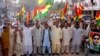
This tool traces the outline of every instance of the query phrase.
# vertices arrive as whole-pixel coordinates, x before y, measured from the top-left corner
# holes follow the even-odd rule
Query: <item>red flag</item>
[[[63,10],[64,15],[65,15],[67,10],[68,4],[69,3],[66,3]]]
[[[43,5],[44,6],[41,6],[37,9],[39,10],[41,10],[47,7]]]
[[[27,12],[27,16],[26,23],[29,24],[30,24],[30,11]]]
[[[79,5],[80,9],[82,9],[83,11],[84,7],[82,4],[81,4]]]
[[[84,7],[80,6],[76,8],[75,9],[76,13],[79,18],[81,18],[83,10],[83,8]]]
[[[79,8],[76,9],[76,13],[78,16],[82,15],[82,10]]]
[[[97,11],[96,13],[96,17],[99,18],[100,16],[100,11]]]
[[[33,11],[33,16],[34,18],[37,14],[38,7],[36,7]]]
[[[40,7],[35,7],[35,9],[33,11],[33,18],[39,13],[37,12],[45,8],[47,6],[42,6]]]
[[[76,12],[77,5],[78,4],[74,3],[73,8]]]

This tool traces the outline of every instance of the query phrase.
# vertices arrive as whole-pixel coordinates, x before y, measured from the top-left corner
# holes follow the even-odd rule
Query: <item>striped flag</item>
[[[63,10],[64,14],[65,15],[67,11],[68,5],[67,1],[66,3]]]
[[[79,19],[82,18],[83,14],[83,12],[84,6],[80,4],[79,3],[77,7],[77,4],[74,5],[75,15],[74,20],[77,21],[81,20]]]
[[[38,0],[38,4],[43,4],[44,2],[44,0]]]
[[[26,11],[25,7],[23,6],[20,11],[20,14],[23,16]]]
[[[30,24],[30,11],[28,11],[27,14],[26,23],[29,24]]]
[[[44,0],[38,0],[39,4],[41,3],[43,5],[39,5],[37,9],[35,10],[33,10],[33,16],[34,14],[33,18],[38,18],[36,19],[47,16],[48,14],[48,12],[52,5],[54,1],[55,0],[48,0],[42,1]],[[40,16],[40,14],[41,14],[41,15]]]
[[[96,14],[95,19],[96,17],[96,23],[99,27],[100,25],[100,11],[97,11]]]
[[[91,48],[92,46],[92,50],[99,51],[100,45],[99,47],[100,44],[100,33],[96,32],[90,32],[89,34],[89,38],[90,42],[89,40],[90,44]],[[98,36],[99,38],[99,39],[95,41],[97,42],[94,42],[94,38],[98,38],[95,36]]]

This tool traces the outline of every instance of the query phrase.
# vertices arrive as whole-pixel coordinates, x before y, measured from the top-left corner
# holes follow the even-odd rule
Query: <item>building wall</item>
[[[86,10],[100,10],[100,0],[93,0],[95,4],[95,5],[92,6],[91,1],[92,0],[84,0],[84,2],[83,3],[85,8],[83,9]]]
[[[0,15],[4,12],[2,11],[5,6],[4,7],[4,3],[3,0],[0,0]]]
[[[0,8],[4,8],[4,5],[3,0],[0,0]]]

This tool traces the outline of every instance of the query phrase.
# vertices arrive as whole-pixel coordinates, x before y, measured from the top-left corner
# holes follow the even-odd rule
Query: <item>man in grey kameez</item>
[[[82,30],[83,29],[79,28],[79,24],[77,22],[73,31],[72,44],[71,51],[72,55],[74,53],[79,54],[81,42],[82,42]]]

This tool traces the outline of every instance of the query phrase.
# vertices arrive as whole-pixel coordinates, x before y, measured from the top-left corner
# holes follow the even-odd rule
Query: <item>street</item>
[[[76,54],[70,55],[72,54],[64,54],[62,55],[58,55],[61,56],[86,56],[84,54],[74,55]],[[100,56],[100,55],[96,54],[89,54],[89,56]],[[37,56],[43,56],[41,55],[34,55]],[[59,56],[57,55],[50,55],[53,56]],[[50,56],[48,55],[43,55],[46,56]]]
[[[0,0],[0,39],[0,56],[100,56],[100,0]],[[89,54],[87,55],[84,54]]]

